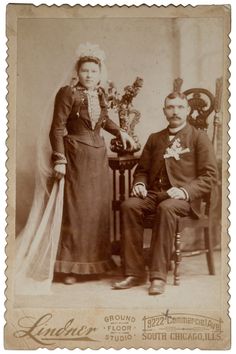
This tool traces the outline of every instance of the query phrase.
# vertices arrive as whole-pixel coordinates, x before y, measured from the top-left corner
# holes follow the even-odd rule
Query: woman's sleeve
[[[108,111],[105,100],[105,92],[103,88],[101,86],[99,89],[99,93],[100,103],[103,110],[103,117],[102,128],[107,131],[111,134],[117,137],[121,136],[120,135],[120,127],[114,122],[109,118]]]
[[[54,108],[53,119],[49,136],[53,152],[52,157],[54,164],[60,163],[64,164],[68,161],[66,161],[64,146],[64,137],[67,133],[66,127],[66,123],[72,108],[73,102],[73,94],[71,86],[65,86],[60,89],[57,94],[55,100]]]
[[[111,134],[118,137],[119,135],[120,137],[120,127],[108,117],[108,115],[107,113],[104,124],[103,125],[103,129],[107,131]]]

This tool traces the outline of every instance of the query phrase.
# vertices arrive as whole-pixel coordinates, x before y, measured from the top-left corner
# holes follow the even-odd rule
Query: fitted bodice
[[[73,136],[77,140],[86,144],[91,145],[97,147],[104,145],[104,140],[101,136],[101,129],[106,122],[107,112],[106,107],[101,98],[98,97],[98,101],[100,104],[100,111],[98,115],[97,113],[96,121],[91,120],[91,113],[89,113],[89,106],[88,97],[85,91],[75,89],[73,93],[73,103],[72,107],[71,112],[66,123],[66,128],[68,136]]]
[[[51,143],[54,153],[64,155],[64,140],[66,136],[71,137],[85,144],[96,147],[104,146],[104,140],[100,133],[101,127],[117,137],[120,133],[120,129],[113,121],[109,119],[103,91],[100,87],[93,93],[96,95],[95,100],[95,109],[96,111],[91,120],[91,104],[89,107],[88,96],[85,88],[79,84],[74,87],[68,86],[62,87],[58,92],[56,96],[54,110],[53,120],[50,133],[50,137]]]

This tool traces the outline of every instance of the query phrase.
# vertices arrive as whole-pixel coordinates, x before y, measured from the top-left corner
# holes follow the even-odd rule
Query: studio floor
[[[193,308],[199,309],[216,310],[221,302],[221,254],[219,250],[214,253],[216,271],[216,275],[212,276],[209,275],[205,255],[183,258],[180,266],[181,276],[181,281],[180,286],[173,286],[173,273],[169,271],[167,286],[164,294],[155,296],[148,296],[149,281],[147,284],[126,290],[112,290],[112,283],[121,278],[119,272],[119,268],[114,272],[99,280],[92,280],[79,282],[73,285],[66,285],[60,282],[53,283],[52,288],[52,294],[48,296],[18,296],[15,300],[14,308],[92,308],[90,307],[105,308],[152,308],[156,306],[167,308],[171,307],[188,309]],[[114,259],[118,265],[120,260],[116,256]]]

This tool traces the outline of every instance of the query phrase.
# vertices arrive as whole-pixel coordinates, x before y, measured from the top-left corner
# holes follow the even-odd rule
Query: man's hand
[[[127,150],[125,149],[132,151],[134,149],[135,143],[132,137],[127,134],[126,132],[120,131],[120,135],[123,145],[124,149]]]
[[[60,179],[64,177],[66,173],[66,165],[64,164],[56,164],[54,167],[54,176],[58,179]]]
[[[147,190],[144,184],[138,184],[134,185],[134,186],[132,190],[131,195],[137,197],[144,199],[147,195]]]
[[[185,200],[186,198],[186,196],[183,190],[179,188],[175,187],[173,187],[168,190],[167,189],[167,193],[172,199]]]

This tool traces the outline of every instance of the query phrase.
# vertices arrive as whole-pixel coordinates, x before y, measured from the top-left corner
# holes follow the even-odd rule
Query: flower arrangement
[[[134,97],[136,97],[140,89],[143,85],[143,79],[139,77],[138,76],[132,85],[132,86],[129,85],[124,88],[124,93],[120,98],[120,94],[117,93],[117,90],[113,82],[109,81],[108,93],[107,95],[108,107],[114,109],[118,111],[121,109],[128,109],[131,105],[132,107],[132,101]]]
[[[129,85],[124,88],[124,93],[122,96],[116,92],[117,90],[113,82],[109,82],[109,85],[106,97],[108,104],[108,108],[113,109],[117,111],[119,115],[119,121],[120,127],[130,135],[133,139],[135,143],[134,150],[131,152],[136,152],[141,149],[141,145],[137,137],[134,132],[135,125],[139,122],[141,116],[140,112],[133,108],[133,98],[136,97],[140,89],[143,85],[143,78],[137,77],[133,84]],[[111,139],[111,151],[116,152],[120,155],[126,154],[121,141],[119,138]]]

